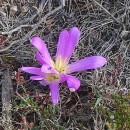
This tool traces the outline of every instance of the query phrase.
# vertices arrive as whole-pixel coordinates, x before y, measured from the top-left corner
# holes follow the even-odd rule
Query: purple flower
[[[37,48],[39,52],[36,55],[37,60],[42,64],[42,67],[41,68],[31,67],[22,67],[21,70],[23,71],[35,75],[30,77],[31,80],[39,80],[40,83],[44,86],[49,85],[50,87],[51,95],[53,103],[54,104],[58,104],[59,92],[59,91],[58,87],[59,83],[64,83],[62,82],[67,81],[68,87],[70,90],[71,91],[76,91],[80,86],[80,81],[74,76],[68,75],[72,73],[85,70],[98,68],[102,66],[107,62],[105,58],[101,56],[95,56],[87,57],[78,61],[74,62],[70,64],[68,63],[76,45],[78,42],[80,36],[80,32],[78,28],[76,27],[74,27],[69,30],[70,31],[64,30],[60,33],[60,34],[57,47],[56,59],[55,63],[51,58],[44,41],[41,38],[37,37],[33,37],[31,40],[31,44]]]

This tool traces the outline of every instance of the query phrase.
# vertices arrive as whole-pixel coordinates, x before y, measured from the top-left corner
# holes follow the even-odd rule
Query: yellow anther
[[[52,63],[52,64],[55,70],[57,70],[57,72],[61,73],[65,73],[68,67],[67,65],[66,58],[63,59],[61,56],[59,56],[56,61],[56,62],[55,64],[53,60]]]
[[[60,76],[57,74],[52,74],[48,73],[50,74],[46,74],[45,79],[47,81],[51,81],[60,80]]]
[[[57,72],[62,73],[66,73],[67,68],[68,68],[66,60],[66,58],[63,59],[61,56],[59,56],[56,61],[56,64],[52,59],[52,66]],[[51,83],[51,81],[60,80],[60,77],[58,73],[56,74],[51,73],[51,75],[49,72],[47,75],[46,73],[45,79],[46,81],[50,81]]]

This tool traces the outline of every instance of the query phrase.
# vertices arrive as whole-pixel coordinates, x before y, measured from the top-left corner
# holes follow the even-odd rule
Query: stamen
[[[56,63],[55,64],[52,60],[52,64],[55,70],[57,70],[57,72],[61,73],[65,73],[66,69],[68,68],[66,60],[66,58],[63,59],[60,55],[57,59]]]
[[[47,75],[46,73],[45,80],[47,81],[51,81],[60,80],[60,76],[57,74],[52,74],[48,73]]]

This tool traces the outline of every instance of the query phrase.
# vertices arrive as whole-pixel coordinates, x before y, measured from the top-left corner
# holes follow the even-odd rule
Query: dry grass
[[[81,81],[81,87],[77,93],[70,93],[67,88],[62,84],[60,94],[61,95],[59,107],[59,112],[57,116],[51,115],[46,116],[46,121],[38,110],[37,113],[38,119],[41,123],[41,129],[52,129],[49,127],[52,125],[55,129],[63,130],[61,129],[69,130],[73,129],[74,130],[104,130],[106,126],[106,121],[105,116],[103,119],[99,112],[94,106],[98,96],[102,98],[99,104],[103,104],[105,105],[104,101],[111,102],[111,95],[119,92],[121,88],[125,88],[130,89],[130,19],[129,17],[130,13],[130,9],[129,11],[130,2],[126,0],[66,0],[66,6],[63,8],[59,0],[46,0],[36,1],[30,0],[26,1],[14,0],[9,1],[5,0],[0,6],[0,37],[2,41],[0,44],[0,55],[2,66],[0,67],[0,71],[2,71],[3,67],[9,66],[11,73],[18,68],[22,66],[39,66],[34,57],[35,52],[36,50],[29,44],[29,40],[34,36],[37,35],[41,37],[45,40],[49,50],[53,58],[55,58],[56,46],[59,32],[66,28],[68,29],[74,26],[78,26],[81,31],[81,35],[79,43],[76,48],[70,61],[74,61],[81,58],[92,55],[101,55],[107,58],[108,62],[106,66],[97,70],[87,71],[74,74],[77,75]],[[39,84],[29,81],[27,81],[24,86],[27,89],[33,91],[36,87],[39,91],[43,92],[48,93],[48,88],[46,92]],[[23,116],[26,115],[26,111],[22,112],[17,111]],[[28,79],[28,75],[24,75],[25,78]],[[48,123],[52,124],[48,126]]]

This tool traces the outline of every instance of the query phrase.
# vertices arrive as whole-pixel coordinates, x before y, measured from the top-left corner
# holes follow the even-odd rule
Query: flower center
[[[60,73],[66,73],[67,67],[68,69],[67,63],[65,57],[64,59],[60,56],[59,56],[56,61],[56,63],[54,63],[54,60],[52,63],[55,70]]]
[[[50,81],[60,80],[60,76],[58,74],[48,73],[47,75],[46,73],[45,80],[50,82],[52,82]]]
[[[66,73],[67,68],[68,68],[67,64],[66,59],[64,59],[60,56],[59,56],[56,61],[56,62],[55,64],[53,60],[52,63],[52,67],[59,73],[46,73],[45,78],[45,80],[50,82],[53,81],[60,80],[61,78],[59,74],[62,73]]]

